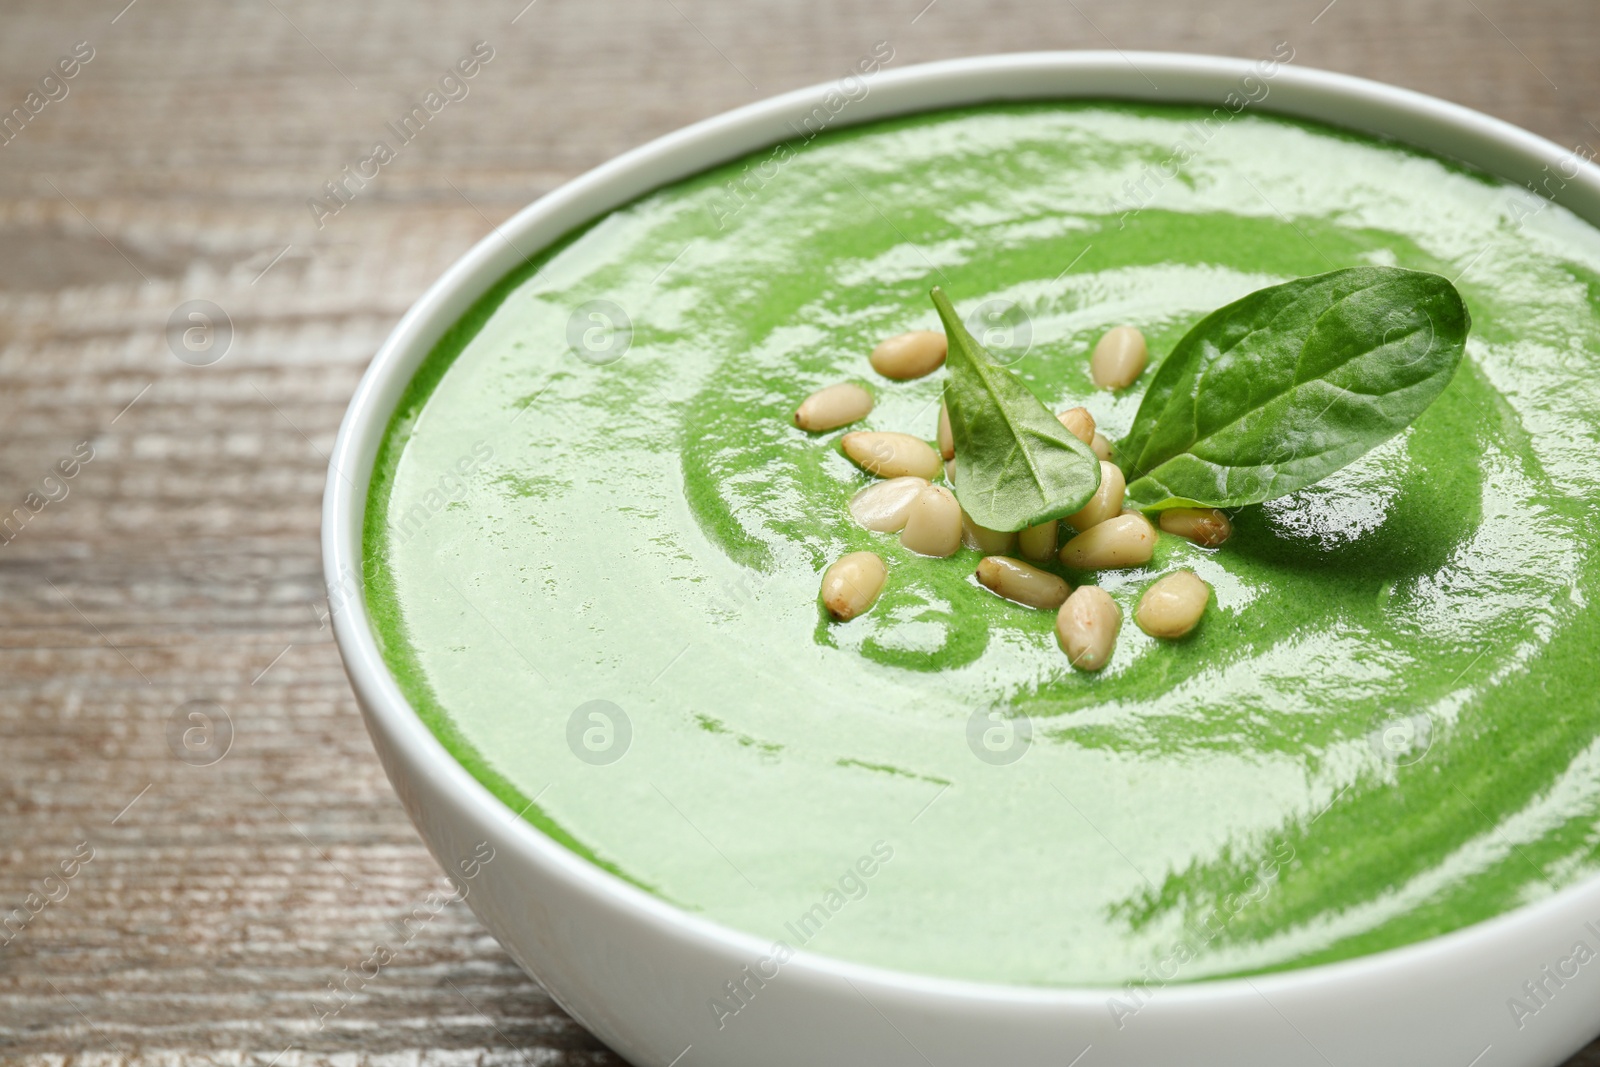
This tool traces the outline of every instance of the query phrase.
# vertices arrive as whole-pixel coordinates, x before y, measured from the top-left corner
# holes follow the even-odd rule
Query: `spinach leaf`
[[[1099,487],[1100,465],[1092,451],[1062,425],[1018,376],[996,363],[967,330],[943,291],[936,286],[930,294],[943,322],[948,342],[947,381],[944,392],[956,455],[955,495],[975,524],[996,531],[1015,531],[1079,511]]]
[[[1471,317],[1454,285],[1436,274],[1388,267],[1354,267],[1261,289],[1206,316],[1180,341],[1153,376],[1130,431],[1116,447],[1133,503],[1144,510],[1183,506],[1235,507],[1276,498],[1317,482],[1398,433],[1417,418],[1448,384],[1463,354]]]

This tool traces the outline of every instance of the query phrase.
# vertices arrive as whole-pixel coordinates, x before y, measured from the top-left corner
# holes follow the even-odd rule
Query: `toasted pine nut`
[[[1139,330],[1130,326],[1118,326],[1108,331],[1095,346],[1091,359],[1091,377],[1097,386],[1108,389],[1122,389],[1133,383],[1145,368],[1148,357],[1146,342]]]
[[[931,479],[938,475],[940,467],[938,455],[925,441],[903,433],[858,431],[844,435],[841,442],[844,453],[869,473],[886,478],[913,476]]]
[[[976,525],[963,508],[961,513],[962,527],[962,541],[965,546],[981,552],[987,556],[999,556],[1010,555],[1015,549],[1017,535],[1013,532],[996,531]]]
[[[1156,531],[1141,514],[1123,514],[1106,520],[1071,538],[1062,548],[1059,555],[1060,562],[1070,568],[1080,570],[1095,570],[1125,568],[1143,564],[1151,559],[1157,538]]]
[[[1096,434],[1096,422],[1091,413],[1085,408],[1080,406],[1062,412],[1057,416],[1062,425],[1082,441],[1085,445],[1091,444]]]
[[[1176,508],[1160,513],[1159,523],[1162,530],[1190,540],[1204,547],[1214,547],[1223,543],[1231,536],[1232,530],[1231,522],[1221,510],[1194,508]]]
[[[854,618],[870,608],[882,591],[886,578],[886,567],[881,558],[868,550],[846,554],[828,568],[822,579],[822,597],[825,608],[835,620],[844,621]]]
[[[1066,521],[1077,531],[1084,531],[1120,514],[1122,510],[1126,487],[1124,478],[1118,466],[1102,459],[1100,463],[1101,475],[1099,487],[1086,505],[1079,511],[1067,517]]]
[[[947,339],[941,331],[914,331],[886,339],[876,346],[870,357],[871,364],[876,371],[886,377],[897,380],[908,380],[922,377],[939,368],[945,362],[947,351]]]
[[[1112,457],[1110,444],[1107,438],[1098,432],[1093,435],[1093,439],[1089,442],[1091,449],[1099,459],[1109,461]]]
[[[1005,598],[1030,607],[1049,610],[1057,609],[1068,597],[1071,588],[1060,577],[1017,560],[1000,555],[990,555],[980,561],[976,573],[977,580],[987,588]]]
[[[802,402],[793,417],[794,425],[808,432],[823,432],[858,421],[871,412],[874,402],[871,393],[859,384],[847,382],[827,387],[812,394]]]
[[[1121,620],[1121,610],[1105,591],[1095,586],[1081,586],[1071,594],[1061,606],[1055,626],[1058,643],[1067,655],[1072,666],[1087,671],[1097,671],[1104,667],[1112,653]]]
[[[1052,559],[1057,552],[1058,523],[1055,519],[1045,523],[1026,528],[1018,534],[1018,545],[1021,555],[1028,559],[1042,561]]]
[[[901,533],[901,544],[909,550],[926,556],[947,557],[954,554],[962,545],[961,510],[953,494],[944,486],[930,485],[921,490],[910,506],[905,527]]]
[[[953,435],[947,407],[942,402],[941,406],[937,432],[937,438],[939,449],[942,459],[947,460],[953,459],[955,452],[953,441]]]
[[[856,493],[848,505],[852,516],[858,524],[867,529],[879,532],[898,532],[905,526],[907,512],[916,495],[930,483],[924,478],[907,476],[871,483]]]
[[[1191,570],[1177,570],[1164,576],[1149,586],[1140,599],[1135,612],[1136,622],[1145,633],[1157,638],[1179,638],[1190,632],[1200,620],[1210,597],[1210,587]]]

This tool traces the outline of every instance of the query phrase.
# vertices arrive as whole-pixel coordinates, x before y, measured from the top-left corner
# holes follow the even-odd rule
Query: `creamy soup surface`
[[[1600,232],[1530,194],[1403,147],[1252,112],[1207,125],[1209,110],[1106,103],[1035,103],[938,112],[829,132],[667,186],[598,220],[507,277],[437,345],[392,422],[369,497],[366,592],[384,654],[414,707],[457,758],[516,812],[587,859],[689,911],[785,946],[918,973],[1019,984],[1104,986],[1280,970],[1399,946],[1491,917],[1592,876],[1600,865],[1600,709],[1592,682],[1600,625],[1595,495],[1600,482]],[[1055,642],[1054,614],[1003,601],[974,581],[977,551],[931,561],[851,522],[847,503],[871,479],[839,453],[841,431],[808,435],[793,426],[794,407],[813,390],[847,379],[869,384],[877,405],[858,427],[934,438],[943,373],[900,384],[874,375],[866,356],[886,336],[939,326],[928,292],[936,284],[1052,411],[1084,404],[1109,439],[1127,431],[1155,365],[1202,315],[1265,285],[1363,263],[1425,269],[1455,280],[1474,318],[1465,359],[1445,393],[1405,432],[1316,487],[1235,513],[1233,539],[1213,550],[1165,535],[1149,565],[1096,577],[1127,615],[1153,577],[1190,567],[1214,589],[1203,623],[1182,642],[1157,642],[1126,622],[1103,672],[1074,671]],[[841,625],[819,610],[818,579],[833,559],[865,548],[888,562],[886,591],[869,612]],[[1150,342],[1151,371],[1122,393],[1094,389],[1086,358],[1097,337],[1119,323],[1137,326]]]

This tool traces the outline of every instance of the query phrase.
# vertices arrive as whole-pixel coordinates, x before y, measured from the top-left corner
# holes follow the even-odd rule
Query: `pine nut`
[[[1215,547],[1223,543],[1231,536],[1232,530],[1231,522],[1221,510],[1193,508],[1176,508],[1160,513],[1159,523],[1162,530],[1190,540],[1203,547]]]
[[[900,535],[902,547],[925,556],[948,557],[960,549],[962,542],[961,510],[953,494],[946,487],[930,485],[921,490],[909,507],[906,524]]]
[[[1089,442],[1091,449],[1099,459],[1109,461],[1112,457],[1110,441],[1098,432],[1093,435],[1093,439]]]
[[[1058,576],[1014,559],[999,555],[990,555],[980,561],[975,574],[979,582],[1002,597],[1027,606],[1047,610],[1056,610],[1067,599],[1070,589],[1067,583]]]
[[[878,532],[898,532],[905,526],[907,513],[912,502],[918,493],[930,483],[924,478],[907,476],[871,483],[856,493],[850,502],[849,509],[856,522],[864,528]]]
[[[1104,667],[1112,653],[1121,619],[1120,609],[1105,591],[1095,586],[1082,586],[1072,593],[1061,606],[1055,626],[1058,643],[1067,655],[1072,666],[1087,671],[1097,671]]]
[[[844,435],[841,442],[844,453],[865,470],[877,476],[887,478],[913,476],[931,479],[939,475],[940,463],[937,453],[924,441],[903,433],[858,431]]]
[[[963,509],[961,513],[962,527],[962,541],[965,546],[976,550],[987,556],[1002,556],[1012,554],[1015,548],[1017,535],[1013,532],[994,531],[977,525]]]
[[[1126,487],[1124,477],[1118,467],[1103,459],[1100,463],[1101,475],[1100,484],[1090,501],[1079,511],[1067,517],[1066,521],[1077,531],[1082,532],[1120,514],[1122,510]]]
[[[939,449],[942,459],[947,460],[953,459],[955,452],[953,441],[953,434],[949,418],[947,406],[942,403],[941,406],[937,432],[937,438]]]
[[[943,468],[946,480],[950,485],[954,485],[956,478],[956,461],[952,458],[943,462]]]
[[[1018,545],[1021,555],[1028,559],[1039,561],[1044,561],[1055,557],[1058,543],[1058,523],[1055,519],[1045,523],[1024,529],[1018,536]]]
[[[870,356],[871,365],[879,374],[895,380],[909,380],[922,377],[938,369],[945,362],[947,351],[947,339],[941,331],[914,331],[886,339],[876,346]]]
[[[808,396],[794,414],[793,423],[802,430],[815,433],[834,429],[863,419],[872,409],[874,401],[870,392],[860,385],[847,382],[824,388]]]
[[[1087,445],[1091,444],[1096,434],[1096,422],[1091,413],[1082,406],[1073,408],[1061,413],[1057,416],[1062,425]]]
[[[1174,571],[1152,583],[1140,598],[1135,612],[1136,622],[1145,633],[1157,638],[1177,638],[1186,635],[1197,625],[1209,601],[1210,587],[1191,570]]]
[[[822,579],[822,600],[826,609],[835,620],[848,621],[870,608],[882,591],[886,580],[886,567],[881,558],[868,550],[846,554],[828,568]]]
[[[1123,389],[1130,385],[1139,377],[1146,365],[1148,357],[1146,342],[1139,330],[1130,326],[1118,326],[1108,331],[1095,346],[1091,359],[1091,378],[1098,387],[1109,389]]]
[[[1157,535],[1150,523],[1141,514],[1122,514],[1104,521],[1076,535],[1062,547],[1059,556],[1061,564],[1076,570],[1095,570],[1123,568],[1141,565],[1152,558]]]

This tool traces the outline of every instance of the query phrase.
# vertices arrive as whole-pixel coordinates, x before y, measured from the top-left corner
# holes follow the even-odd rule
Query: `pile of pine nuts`
[[[978,583],[1005,599],[1030,608],[1057,612],[1055,628],[1058,643],[1074,668],[1097,672],[1110,661],[1122,620],[1122,611],[1109,594],[1094,584],[1073,589],[1064,578],[1038,565],[1052,561],[1075,572],[1140,567],[1152,560],[1159,532],[1143,514],[1125,507],[1125,478],[1111,458],[1111,445],[1086,407],[1075,407],[1058,415],[1063,426],[1093,450],[1102,465],[1099,489],[1077,513],[1014,533],[988,530],[973,523],[951,491],[957,461],[947,408],[941,403],[934,446],[911,433],[854,430],[843,435],[840,448],[859,468],[879,478],[856,493],[848,505],[853,521],[867,530],[898,535],[903,548],[922,556],[948,558],[965,546],[982,554],[975,576]],[[1149,636],[1166,639],[1182,638],[1197,626],[1210,599],[1210,586],[1189,569],[1167,572],[1144,590],[1134,610],[1135,622]],[[822,575],[822,604],[834,620],[847,621],[870,609],[886,586],[889,569],[880,555],[858,550],[840,558]],[[948,349],[943,333],[917,330],[882,341],[869,356],[873,369],[885,378],[902,382],[924,377],[944,365]],[[873,392],[858,382],[845,382],[811,393],[793,414],[794,426],[810,433],[828,432],[863,420],[874,408]],[[1090,360],[1091,380],[1102,389],[1121,390],[1136,382],[1149,360],[1145,339],[1134,326],[1118,326],[1108,331],[1094,347]],[[1160,513],[1159,530],[1210,548],[1221,545],[1233,532],[1227,515],[1215,509],[1179,508]]]

